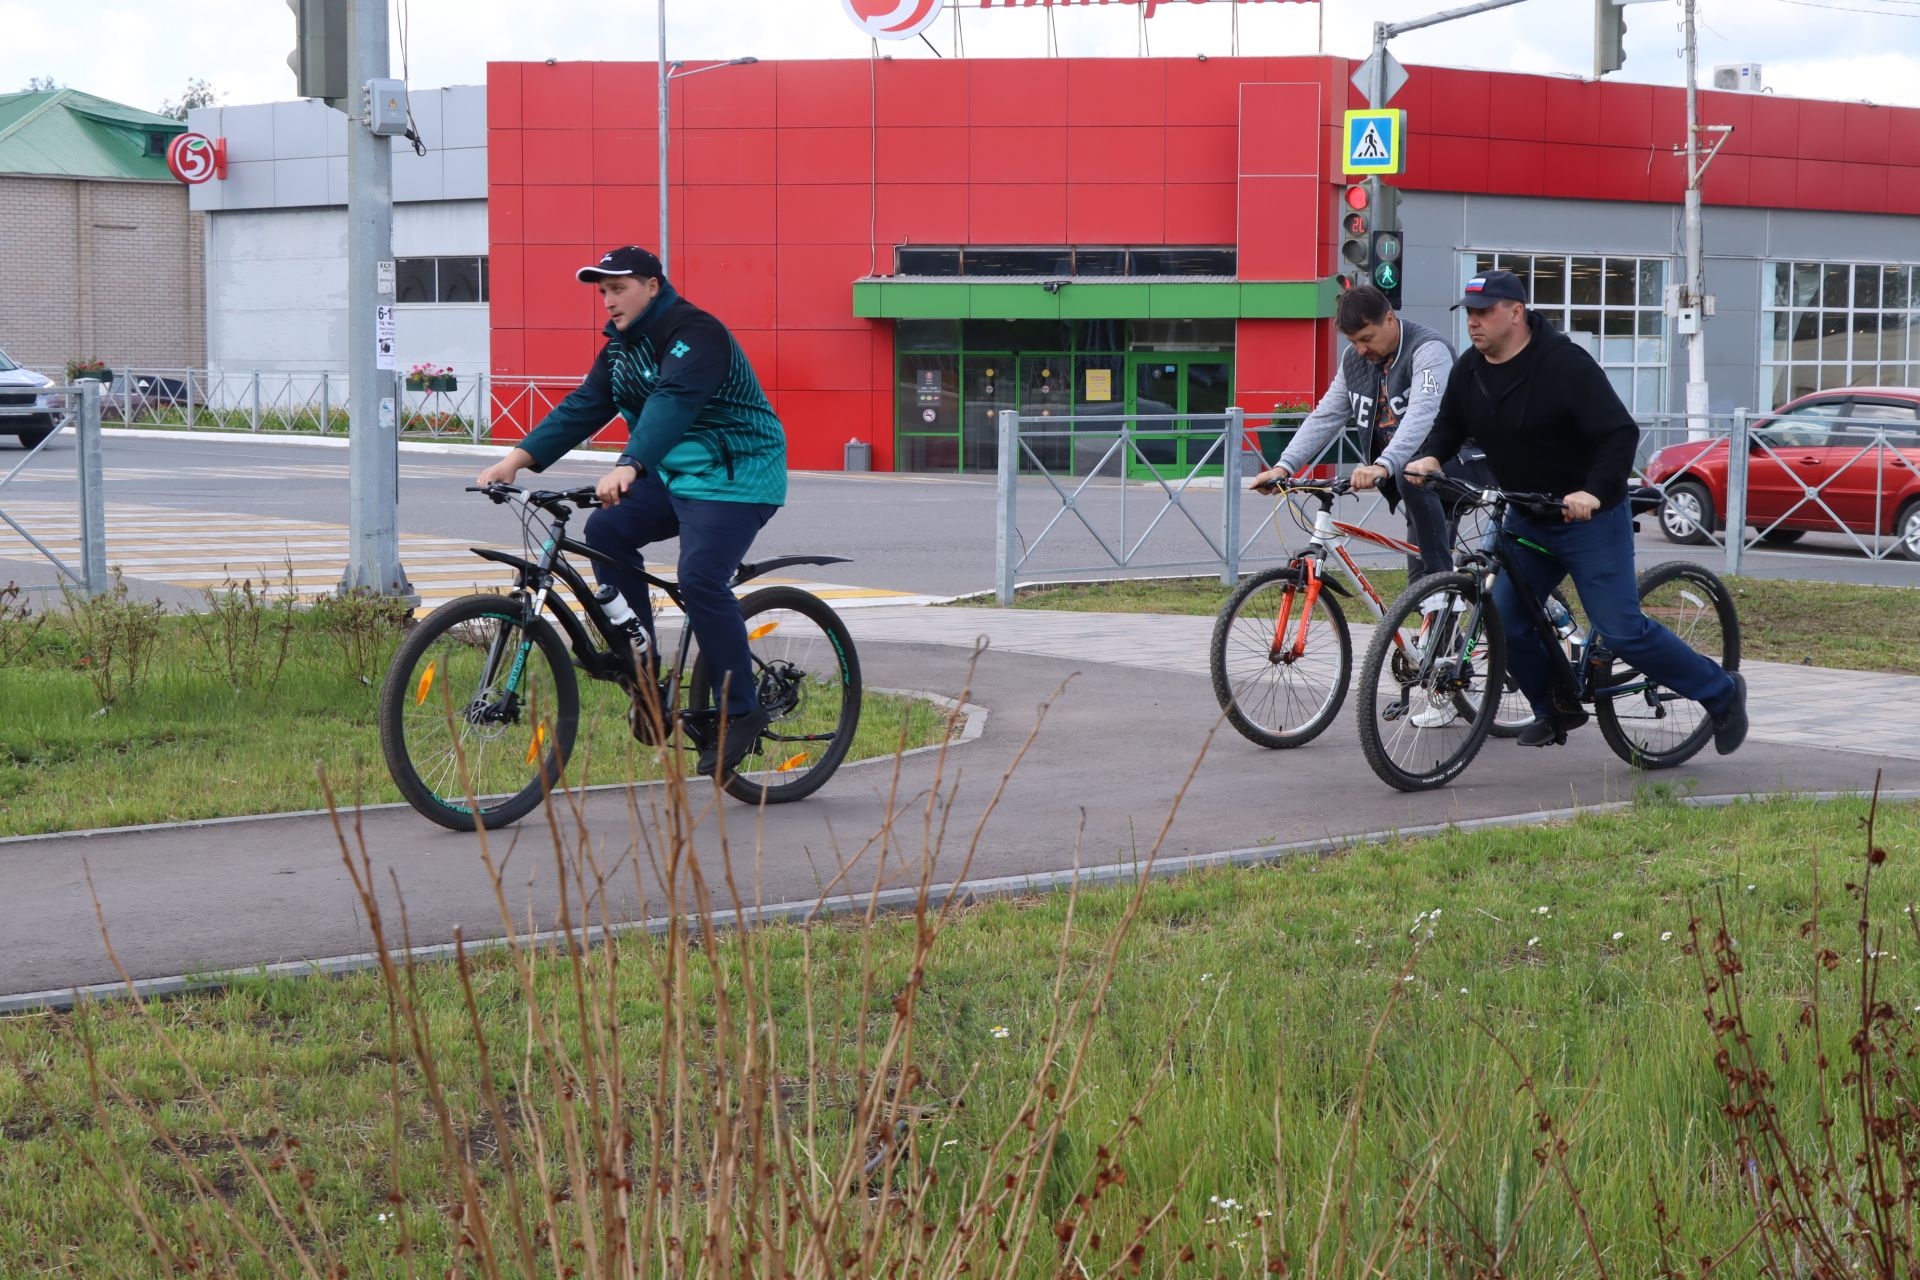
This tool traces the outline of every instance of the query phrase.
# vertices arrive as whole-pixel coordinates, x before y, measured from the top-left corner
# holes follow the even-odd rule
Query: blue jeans
[[[1730,674],[1645,615],[1639,607],[1630,507],[1623,501],[1597,513],[1589,522],[1558,523],[1536,520],[1510,509],[1505,529],[1551,550],[1550,557],[1520,546],[1513,551],[1513,578],[1504,572],[1495,583],[1494,601],[1504,625],[1509,672],[1538,717],[1548,714],[1553,670],[1549,654],[1516,591],[1524,591],[1539,603],[1569,574],[1595,633],[1612,653],[1661,685],[1697,703],[1717,718],[1730,704],[1734,690]]]
[[[744,620],[729,584],[756,535],[778,509],[777,505],[678,498],[651,472],[637,479],[616,507],[596,509],[585,524],[584,541],[596,550],[637,566],[632,571],[595,562],[597,580],[620,591],[657,643],[648,587],[636,568],[644,563],[638,551],[646,545],[678,536],[680,542],[678,584],[688,620],[712,676],[715,691],[726,689],[728,717],[737,717],[757,707],[756,685]]]

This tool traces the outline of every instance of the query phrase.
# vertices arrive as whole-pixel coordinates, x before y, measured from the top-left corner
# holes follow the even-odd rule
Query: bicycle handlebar
[[[593,485],[562,491],[530,490],[520,486],[502,483],[481,486],[466,486],[464,491],[482,493],[498,505],[518,499],[528,505],[549,509],[559,505],[567,505],[579,509],[595,508],[601,505]]]
[[[1295,493],[1324,495],[1332,497],[1345,496],[1353,491],[1350,480],[1338,479],[1330,481],[1296,481],[1289,479],[1256,488],[1256,492],[1274,496],[1284,496]]]
[[[1505,490],[1493,487],[1483,488],[1438,471],[1417,472],[1409,470],[1403,473],[1411,479],[1424,480],[1428,486],[1449,494],[1461,500],[1484,506],[1500,502],[1531,509],[1560,511],[1567,506],[1562,499],[1543,493]]]

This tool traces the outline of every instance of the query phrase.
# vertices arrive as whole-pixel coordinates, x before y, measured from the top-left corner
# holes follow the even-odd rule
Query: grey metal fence
[[[1237,582],[1242,563],[1284,557],[1283,547],[1261,554],[1253,549],[1283,507],[1275,502],[1250,533],[1242,527],[1243,476],[1272,465],[1305,415],[1297,413],[1248,414],[1236,406],[1220,414],[1024,416],[1012,410],[999,413],[996,521],[996,595],[1001,604],[1011,603],[1018,583],[1042,576],[1072,576],[1100,572],[1216,568],[1227,585]],[[1309,466],[1330,466],[1359,460],[1357,436],[1349,431],[1334,438]],[[1071,534],[1073,548],[1098,553],[1091,563],[1078,563],[1064,544]],[[1050,546],[1069,558],[1045,560],[1041,552]],[[1370,505],[1357,517],[1364,521],[1374,510]]]
[[[1842,414],[1812,410],[1785,415],[1738,410],[1689,422],[1683,415],[1659,415],[1643,420],[1638,463],[1643,475],[1668,495],[1659,516],[1664,533],[1676,541],[1723,547],[1727,573],[1739,573],[1748,555],[1785,555],[1808,534],[1834,535],[1864,556],[1881,561],[1896,554],[1920,561],[1920,419],[1865,412]]]
[[[51,563],[63,578],[90,595],[105,593],[109,584],[105,532],[104,487],[100,436],[102,385],[96,381],[83,381],[77,384],[36,389],[24,404],[0,404],[0,434],[18,434],[31,445],[0,479],[0,521]],[[76,440],[75,459],[78,499],[77,536],[55,534],[45,527],[38,509],[31,515],[17,502],[9,512],[6,487],[33,465],[45,465],[52,456],[47,449],[52,441],[69,436]],[[80,563],[77,569],[47,544],[76,541]],[[41,537],[28,526],[42,521]]]
[[[345,435],[348,429],[348,378],[341,372],[238,370],[157,367],[117,370],[102,404],[105,420],[131,426],[269,433]],[[404,374],[392,375],[403,437],[485,441],[492,424],[497,380],[482,372],[412,383]]]

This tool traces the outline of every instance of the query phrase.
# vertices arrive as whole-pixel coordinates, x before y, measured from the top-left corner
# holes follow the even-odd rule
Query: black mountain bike
[[[566,533],[572,512],[599,506],[592,488],[540,492],[497,483],[470,491],[519,508],[525,556],[477,546],[474,554],[517,571],[510,593],[463,596],[438,608],[410,632],[393,659],[378,701],[381,741],[390,773],[406,800],[425,817],[454,830],[504,827],[528,813],[559,783],[580,731],[580,699],[575,668],[591,679],[616,683],[630,696],[629,727],[641,741],[700,751],[718,728],[716,675],[698,655],[687,678],[687,706],[679,701],[693,632],[682,626],[676,659],[656,678],[643,633],[634,638],[605,611],[612,592],[596,593],[565,557],[567,552],[611,565],[620,563]],[[832,776],[852,745],[863,698],[858,658],[846,625],[822,599],[796,587],[777,584],[742,598],[760,705],[773,714],[742,767],[722,781],[727,794],[746,803],[783,803],[809,796]],[[791,555],[742,564],[732,580],[735,586],[782,567],[845,562],[841,556]],[[678,606],[682,603],[677,584],[626,564]],[[558,591],[564,585],[588,620],[584,624]]]
[[[1477,488],[1443,476],[1428,478],[1442,492],[1486,508],[1491,518],[1481,546],[1459,558],[1456,570],[1418,579],[1391,605],[1372,639],[1358,680],[1358,731],[1364,754],[1375,773],[1396,790],[1417,791],[1441,787],[1465,770],[1489,735],[1500,699],[1483,696],[1506,682],[1505,633],[1492,596],[1495,580],[1522,556],[1553,553],[1503,527],[1508,507],[1555,516],[1565,507],[1550,495]],[[1635,768],[1672,768],[1693,757],[1711,738],[1715,727],[1703,708],[1615,659],[1600,633],[1581,637],[1564,619],[1557,629],[1544,607],[1523,595],[1529,623],[1552,656],[1554,706],[1565,714],[1590,704],[1610,749]],[[1740,665],[1740,629],[1732,597],[1718,577],[1697,564],[1675,561],[1652,566],[1637,576],[1641,609],[1691,647],[1732,672]],[[1658,490],[1639,490],[1630,497],[1635,513],[1657,509]]]

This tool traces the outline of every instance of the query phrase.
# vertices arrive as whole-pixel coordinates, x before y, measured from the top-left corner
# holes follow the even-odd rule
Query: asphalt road
[[[1140,859],[1148,853],[1219,716],[1207,681],[1194,675],[989,651],[966,697],[991,710],[983,735],[950,751],[943,778],[934,754],[906,758],[890,811],[891,764],[848,767],[808,802],[767,810],[759,833],[755,810],[722,800],[732,857],[748,894],[765,903],[813,899],[847,862],[854,889],[870,888],[881,855],[873,839],[895,815],[884,878],[895,885],[918,877],[930,793],[953,794],[950,813],[936,805],[934,830],[947,823],[934,880],[1013,875]],[[8,924],[0,939],[0,995],[112,981],[85,879],[89,871],[118,952],[135,977],[166,976],[359,952],[369,945],[331,822],[322,815],[107,834],[0,841],[0,894]],[[1206,753],[1162,851],[1175,856],[1630,798],[1636,781],[1591,730],[1548,752],[1492,740],[1458,783],[1415,797],[1388,790],[1363,770],[1349,712],[1311,746],[1291,752],[1266,752],[1222,728]],[[450,941],[457,923],[473,938],[501,933],[499,913],[471,837],[446,832],[402,807],[365,813],[360,829],[383,895],[397,876],[416,945]],[[1752,741],[1732,758],[1706,753],[1663,779],[1706,795],[1871,788],[1880,768],[1887,788],[1920,787],[1920,760]],[[552,927],[556,911],[553,846],[542,811],[493,839],[517,922]],[[616,919],[657,915],[662,905],[646,853],[633,853],[625,789],[585,797],[585,826],[609,863],[627,859],[614,876]],[[870,685],[960,694],[967,677],[968,651],[950,646],[862,643],[862,664]],[[1034,727],[1037,710],[1066,683],[995,811],[982,821],[994,792]],[[719,866],[720,814],[706,812],[694,840],[711,877]],[[983,835],[971,866],[963,863],[977,829]],[[658,791],[635,790],[645,813]]]
[[[756,554],[820,550],[854,557],[831,570],[835,580],[851,584],[949,596],[990,589],[994,575],[996,485],[991,477],[800,473],[791,478],[789,503],[757,541]],[[109,431],[104,446],[108,502],[197,511],[240,512],[340,524],[348,520],[347,452],[344,448],[192,437],[135,440]],[[1178,511],[1161,514],[1149,537],[1142,537],[1165,503],[1159,486],[1098,481],[1080,494],[1081,508],[1111,546],[1127,548],[1141,566],[1191,560],[1210,554],[1199,529],[1217,538],[1222,515],[1222,490],[1193,488],[1181,496],[1195,523]],[[517,534],[502,511],[461,490],[485,462],[470,456],[406,452],[401,463],[401,532],[510,542]],[[1060,498],[1042,479],[1023,480],[1017,502],[1023,547],[1040,543],[1023,579],[1116,575],[1099,543],[1068,513],[1041,542],[1041,533],[1061,510]],[[1757,575],[1920,586],[1920,564],[1902,560],[1869,561],[1839,535],[1811,535],[1792,553],[1748,552],[1745,571]],[[74,501],[71,441],[56,439],[23,479],[0,489],[0,511],[13,500]],[[1670,544],[1647,519],[1637,547],[1641,563],[1685,557],[1722,568],[1725,553]],[[603,470],[599,459],[574,456],[546,473],[557,484],[588,483]],[[1290,523],[1281,537],[1265,533],[1256,545],[1272,559],[1305,539]],[[1273,509],[1269,499],[1242,496],[1243,536]],[[47,576],[31,562],[0,562],[0,574],[27,581]],[[1399,519],[1380,509],[1369,523],[1402,534]],[[0,474],[11,467],[11,439],[0,445]],[[1351,520],[1363,505],[1355,501],[1337,513]],[[1369,562],[1394,559],[1368,551]],[[1137,573],[1194,571],[1142,568]]]

